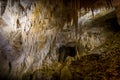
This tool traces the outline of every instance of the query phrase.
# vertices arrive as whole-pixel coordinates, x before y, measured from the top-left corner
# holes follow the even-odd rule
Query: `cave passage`
[[[75,47],[67,46],[62,46],[58,49],[59,57],[58,61],[60,62],[64,62],[68,55],[69,56],[74,57],[76,55],[76,51]]]
[[[120,23],[120,0],[52,0],[0,0],[0,80],[120,80]]]

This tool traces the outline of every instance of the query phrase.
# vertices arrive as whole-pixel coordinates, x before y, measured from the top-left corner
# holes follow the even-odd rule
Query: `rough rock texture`
[[[65,6],[61,3],[53,2],[47,1],[47,3],[43,0],[39,1],[35,1],[19,0],[21,1],[16,0],[12,1],[13,0],[8,0],[6,7],[3,14],[1,16],[2,20],[7,24],[7,27],[2,26],[3,32],[5,32],[4,36],[8,36],[5,39],[7,40],[10,47],[10,50],[13,52],[6,53],[7,55],[8,56],[7,60],[9,61],[12,68],[11,73],[12,74],[20,76],[20,72],[22,74],[30,70],[33,71],[35,70],[33,69],[38,69],[43,65],[49,65],[57,61],[57,55],[54,49],[55,49],[56,45],[54,44],[56,35],[60,28],[64,24],[63,22],[67,19],[62,19],[66,16],[62,15],[62,6],[62,5]],[[9,45],[5,44],[3,45],[7,46]],[[8,55],[12,54],[9,57]],[[57,13],[61,13],[60,15]],[[3,40],[2,43],[4,43]]]
[[[79,18],[78,23],[79,23],[77,32],[76,34],[75,27],[73,24],[73,19],[71,19],[71,11],[72,11],[71,7],[67,7],[72,4],[65,4],[61,1],[62,2],[58,3],[59,0],[56,0],[51,2],[51,0],[34,0],[36,1],[30,0],[4,0],[6,1],[1,0],[0,3],[1,8],[0,13],[0,67],[0,76],[4,79],[19,80],[17,79],[30,80],[55,80],[64,79],[66,80],[71,79],[71,80],[75,77],[72,73],[76,71],[71,72],[69,69],[74,68],[75,65],[71,62],[73,61],[78,62],[77,59],[84,55],[90,54],[94,53],[101,54],[106,51],[106,47],[105,46],[101,48],[107,41],[111,41],[107,38],[109,38],[114,35],[115,31],[118,30],[118,24],[114,22],[116,22],[116,17],[113,9],[108,10],[104,13],[107,15],[101,15],[103,12],[104,14],[103,9],[102,10],[97,12],[101,12],[101,14],[94,16],[94,18],[90,15],[93,15],[91,13],[88,17],[87,13],[85,16]],[[63,55],[64,60],[62,63],[58,62],[60,57],[58,56]],[[75,54],[71,56],[69,52],[75,52]],[[63,48],[60,53],[59,51],[61,47]],[[69,50],[70,47],[72,47],[72,51]],[[70,65],[74,65],[72,68]],[[77,49],[76,51],[76,47],[77,45]],[[64,73],[67,72],[67,74]],[[111,24],[114,23],[116,24]],[[117,27],[112,27],[115,26]]]
[[[40,69],[45,66],[49,66],[55,62],[58,61],[58,57],[59,55],[57,52],[58,48],[62,45],[61,42],[63,40],[58,40],[59,38],[62,39],[63,37],[66,39],[68,38],[63,36],[59,36],[59,32],[61,35],[61,28],[65,25],[63,24],[67,24],[68,18],[67,18],[70,13],[70,8],[64,7],[68,5],[63,4],[63,2],[58,3],[58,1],[51,2],[50,0],[47,1],[47,2],[44,0],[37,1],[39,0],[34,1],[30,0],[29,1],[25,0],[9,0],[6,2],[2,0],[0,4],[5,6],[4,10],[1,6],[1,21],[5,22],[6,25],[4,26],[2,22],[1,23],[2,30],[3,30],[1,35],[5,36],[5,38],[2,38],[1,42],[4,43],[5,41],[9,43],[3,44],[9,48],[8,51],[10,53],[6,53],[7,59],[5,60],[9,61],[7,63],[5,62],[6,65],[9,65],[10,71],[10,76],[21,77],[21,75],[30,71],[32,72],[33,71],[37,69]],[[6,52],[7,50],[5,46]],[[64,40],[63,43],[65,43]],[[62,13],[65,12],[67,13]],[[1,55],[3,54],[2,52]]]
[[[120,62],[119,58],[120,60],[120,50],[119,45],[120,47],[120,43],[119,39],[120,41],[119,35],[120,37],[120,32],[116,33],[112,36],[114,37],[112,38],[108,41],[102,46],[98,49],[103,49],[103,46],[106,47],[107,51],[106,49],[106,52],[103,52],[101,51],[102,54],[93,54],[81,57],[81,59],[76,61],[72,62],[71,66],[69,68],[73,75],[73,79],[78,80],[82,79],[82,80],[86,79],[84,80],[92,80],[90,79],[95,80],[119,80],[120,78],[120,73],[119,68],[120,70],[119,66],[120,68],[119,60]]]

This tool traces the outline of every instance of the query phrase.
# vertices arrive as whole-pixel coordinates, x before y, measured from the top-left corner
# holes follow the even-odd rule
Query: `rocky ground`
[[[103,54],[92,54],[85,56],[81,57],[81,59],[77,61],[72,62],[72,64],[70,66],[70,70],[73,74],[73,76],[74,74],[73,79],[78,80],[118,80],[120,79],[119,74],[120,76],[120,50],[119,45],[120,47],[120,43],[119,40],[120,42],[119,36],[120,36],[118,32],[117,34],[115,34],[113,38],[112,38],[110,42],[105,43],[104,46],[106,46],[108,50],[107,51],[103,53],[101,52]],[[101,48],[103,48],[102,46]]]

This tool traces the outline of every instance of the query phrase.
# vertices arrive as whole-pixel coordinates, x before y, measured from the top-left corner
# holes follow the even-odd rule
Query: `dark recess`
[[[62,46],[58,49],[59,57],[58,61],[60,62],[64,62],[67,56],[75,57],[74,56],[76,55],[76,51],[75,47],[66,46]]]

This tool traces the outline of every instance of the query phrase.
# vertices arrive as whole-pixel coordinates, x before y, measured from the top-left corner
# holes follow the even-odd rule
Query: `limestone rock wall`
[[[10,62],[10,66],[12,67],[11,72],[11,74],[18,75],[19,77],[21,72],[22,74],[30,70],[33,71],[35,70],[33,69],[40,69],[43,65],[45,66],[49,66],[53,63],[57,61],[57,59],[56,48],[55,40],[57,33],[59,33],[60,30],[63,25],[66,21],[66,14],[63,14],[63,11],[65,11],[68,9],[63,7],[66,6],[61,2],[62,3],[58,3],[57,0],[54,2],[55,1],[46,0],[48,1],[42,0],[38,1],[38,0],[35,1],[31,0],[8,0],[7,3],[6,7],[3,14],[1,16],[2,20],[6,23],[6,27],[2,26],[3,31],[5,34],[3,35],[7,37],[5,38],[8,42],[10,47],[11,47],[11,58],[9,58],[13,60],[6,59]]]

